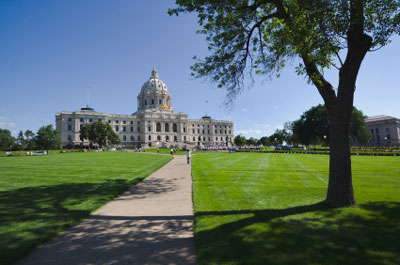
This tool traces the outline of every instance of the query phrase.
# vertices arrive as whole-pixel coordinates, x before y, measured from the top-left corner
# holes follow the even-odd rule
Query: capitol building
[[[159,78],[157,70],[154,67],[150,78],[143,85],[137,99],[137,111],[131,115],[112,114],[100,113],[91,108],[87,107],[73,112],[63,111],[56,114],[56,127],[61,139],[61,146],[66,147],[76,147],[90,144],[80,140],[80,130],[87,124],[99,121],[108,122],[120,138],[122,146],[139,146],[143,148],[150,147],[165,147],[176,146],[189,148],[198,147],[214,147],[214,148],[230,146],[233,139],[233,124],[231,121],[215,120],[208,116],[205,116],[200,119],[189,119],[187,114],[183,112],[175,112],[172,107],[172,97],[165,83]]]

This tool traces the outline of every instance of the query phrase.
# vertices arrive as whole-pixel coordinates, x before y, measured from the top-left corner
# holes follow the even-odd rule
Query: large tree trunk
[[[339,207],[355,205],[356,203],[353,190],[352,180],[351,161],[349,137],[350,124],[352,104],[348,103],[346,104],[339,104],[329,110],[330,148],[329,182],[328,187],[327,200],[331,205]]]

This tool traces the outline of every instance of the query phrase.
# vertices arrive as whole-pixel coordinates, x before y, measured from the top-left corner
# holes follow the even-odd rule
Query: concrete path
[[[175,156],[173,160],[117,199],[105,205],[79,224],[65,232],[50,243],[39,248],[18,264],[36,264],[40,265],[53,264],[68,264],[72,265],[95,264],[195,264],[195,252],[193,238],[193,221],[191,167],[187,165],[185,156]]]

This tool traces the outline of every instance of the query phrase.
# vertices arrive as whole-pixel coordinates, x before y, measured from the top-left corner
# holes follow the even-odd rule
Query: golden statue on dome
[[[167,105],[163,104],[162,105],[161,109],[164,110],[169,110],[170,109]]]

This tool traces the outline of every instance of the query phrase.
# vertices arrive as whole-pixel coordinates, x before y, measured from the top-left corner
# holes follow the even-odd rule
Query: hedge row
[[[301,154],[315,154],[324,155],[328,155],[331,153],[328,151],[304,151],[284,150],[275,150],[271,151],[263,150],[240,150],[237,152],[243,152],[262,153],[282,153]],[[351,155],[355,155],[374,156],[400,156],[400,153],[384,152],[351,152]]]

